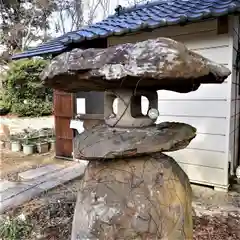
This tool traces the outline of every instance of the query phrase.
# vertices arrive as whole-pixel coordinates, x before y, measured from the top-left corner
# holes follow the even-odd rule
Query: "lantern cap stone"
[[[117,89],[122,88],[133,89],[135,88],[147,90],[170,90],[178,92],[188,92],[196,90],[202,83],[222,83],[231,73],[229,69],[224,66],[211,61],[194,52],[187,49],[184,44],[167,38],[157,38],[135,43],[127,43],[109,47],[105,49],[75,49],[69,52],[64,53],[54,58],[40,76],[46,86],[61,90],[68,92],[87,91],[104,91],[110,89]]]

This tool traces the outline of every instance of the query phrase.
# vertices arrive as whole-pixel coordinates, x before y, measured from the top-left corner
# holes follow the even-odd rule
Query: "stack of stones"
[[[104,123],[87,129],[74,139],[74,156],[78,159],[89,160],[82,182],[81,190],[78,195],[73,222],[72,235],[72,240],[81,239],[150,239],[154,240],[159,239],[175,240],[180,239],[193,239],[191,187],[187,176],[174,159],[162,153],[185,148],[196,135],[196,129],[188,124],[173,122],[155,123],[158,116],[158,104],[157,91],[162,89],[184,93],[197,90],[202,83],[221,83],[231,74],[228,69],[209,60],[189,50],[182,44],[167,38],[158,38],[134,44],[124,44],[103,49],[89,49],[85,50],[75,49],[68,53],[64,53],[55,58],[45,70],[41,76],[47,86],[68,92],[85,91],[105,91]],[[141,99],[144,95],[149,101],[148,115],[141,114]],[[116,97],[118,101],[118,112],[113,112],[113,102]]]

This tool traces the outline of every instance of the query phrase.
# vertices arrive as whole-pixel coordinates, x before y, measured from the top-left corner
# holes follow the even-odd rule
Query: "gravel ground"
[[[16,153],[9,151],[5,149],[1,151],[1,149],[0,148],[1,154],[0,176],[0,179],[5,179],[11,181],[18,181],[18,173],[21,172],[31,169],[34,169],[45,165],[52,164],[60,164],[64,166],[67,166],[71,164],[71,162],[57,159],[54,158],[54,152],[50,152],[43,154],[36,154],[27,156],[22,153]]]
[[[238,213],[229,213],[227,216],[219,215],[214,216],[204,215],[200,217],[199,216],[194,217],[194,240],[223,240],[221,239],[230,240],[239,240],[240,238],[240,217]]]

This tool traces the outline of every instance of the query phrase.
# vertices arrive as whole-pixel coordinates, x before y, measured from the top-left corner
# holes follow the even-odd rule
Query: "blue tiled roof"
[[[165,26],[188,23],[189,22],[195,22],[209,18],[215,18],[229,14],[236,13],[240,13],[240,0],[160,0],[141,5],[137,5],[131,8],[123,9],[113,15],[102,21],[77,31],[70,32],[60,37],[54,39],[33,49],[27,51],[13,56],[13,59],[17,59],[43,55],[46,54],[59,54],[65,51],[71,50],[74,47],[81,46],[81,43],[98,38],[105,38],[114,35],[122,35],[131,32],[142,30],[149,28],[153,29]]]

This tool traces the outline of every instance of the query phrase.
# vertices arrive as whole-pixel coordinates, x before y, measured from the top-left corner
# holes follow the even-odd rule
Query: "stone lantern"
[[[188,124],[174,122],[154,123],[159,116],[157,91],[162,89],[184,93],[197,90],[200,84],[215,83],[221,83],[231,74],[228,69],[209,60],[189,50],[182,44],[167,38],[159,38],[133,44],[124,44],[102,49],[89,49],[85,50],[75,49],[70,52],[62,54],[55,58],[43,73],[41,77],[47,86],[70,92],[83,91],[105,91],[104,116],[105,123],[86,130],[74,139],[74,156],[78,159],[89,160],[82,182],[75,209],[72,232],[72,240],[81,239],[107,240],[114,239],[150,239],[154,240],[159,239],[178,240],[193,239],[191,187],[187,176],[174,159],[162,153],[185,148],[196,135],[196,129]],[[141,111],[141,99],[143,95],[149,102],[149,109],[145,116]],[[113,109],[113,101],[118,98],[117,113]]]

